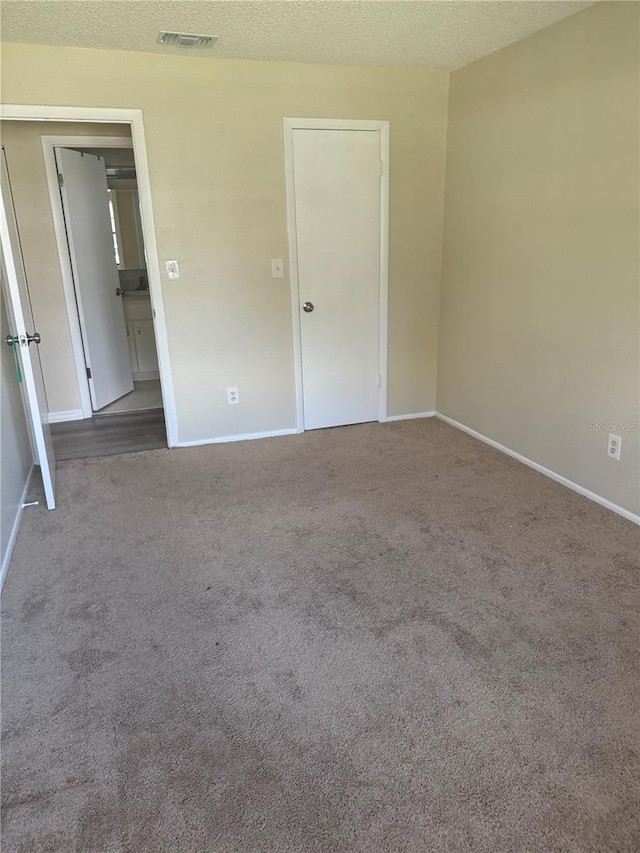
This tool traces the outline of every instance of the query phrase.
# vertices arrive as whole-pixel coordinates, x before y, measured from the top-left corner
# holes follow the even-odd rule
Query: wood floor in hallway
[[[51,429],[56,459],[60,460],[77,459],[156,449],[167,447],[164,412],[161,408],[148,411],[120,414],[101,415],[85,420],[53,424]]]

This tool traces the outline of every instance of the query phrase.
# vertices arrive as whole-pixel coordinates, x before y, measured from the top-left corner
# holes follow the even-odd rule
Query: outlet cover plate
[[[607,447],[607,456],[620,462],[621,454],[621,436],[615,434],[609,433]]]

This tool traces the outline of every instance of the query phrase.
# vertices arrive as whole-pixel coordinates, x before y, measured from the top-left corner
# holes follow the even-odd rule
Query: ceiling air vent
[[[218,36],[201,35],[164,31],[160,31],[157,42],[161,44],[173,46],[196,48],[206,48],[212,46],[217,40]]]

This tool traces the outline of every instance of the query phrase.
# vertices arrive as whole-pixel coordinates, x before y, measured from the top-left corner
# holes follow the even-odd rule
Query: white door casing
[[[285,119],[285,142],[289,236],[298,430],[326,427],[386,419],[388,204],[388,122],[370,121]],[[314,309],[308,313],[303,306],[310,301]]]
[[[110,219],[108,209],[108,191],[104,161],[101,157],[58,147],[55,152],[57,166],[61,177],[61,194],[86,364],[89,371],[89,383],[93,409],[98,410],[133,390],[133,384],[122,298],[116,294],[120,283],[114,253]]]
[[[32,441],[41,473],[47,508],[51,510],[55,509],[55,459],[48,420],[48,409],[37,342],[28,343],[28,337],[36,332],[31,311],[26,275],[23,262],[4,149],[2,149],[2,178],[0,182],[0,241],[2,252],[2,277],[7,300],[9,324],[13,337],[19,339],[15,349],[18,359],[22,381],[24,402]],[[1,345],[6,346],[4,340]]]

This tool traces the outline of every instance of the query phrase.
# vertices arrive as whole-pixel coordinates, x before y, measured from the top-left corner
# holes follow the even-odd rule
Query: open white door
[[[2,252],[2,280],[5,288],[12,341],[8,341],[14,352],[18,376],[22,383],[33,443],[37,457],[36,462],[40,465],[47,507],[51,510],[55,508],[54,486],[55,482],[55,460],[48,421],[48,410],[38,349],[39,335],[35,332],[10,185],[4,149],[2,149],[2,168],[0,186],[0,241]]]
[[[63,148],[57,148],[55,152],[61,187],[61,194],[79,316],[93,409],[98,410],[134,389],[122,298],[119,294],[120,284],[115,257],[109,210],[109,201],[104,158]]]

